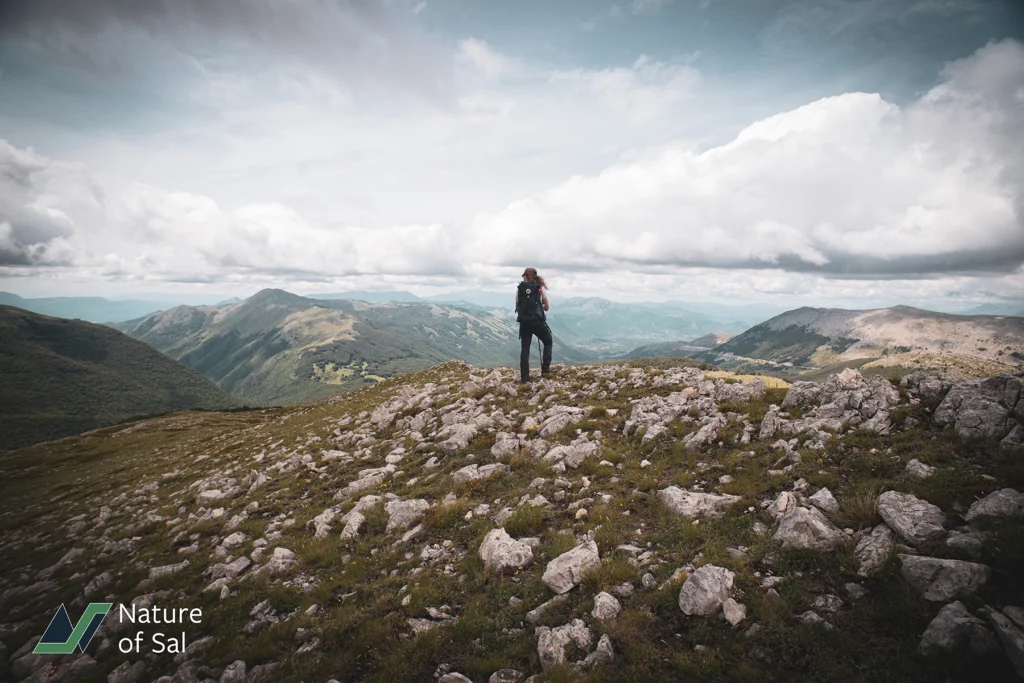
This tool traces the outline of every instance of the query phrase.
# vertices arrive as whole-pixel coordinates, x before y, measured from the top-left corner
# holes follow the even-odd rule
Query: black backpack
[[[541,297],[540,286],[535,282],[523,281],[519,283],[517,291],[517,322],[529,322],[544,321],[546,318]]]

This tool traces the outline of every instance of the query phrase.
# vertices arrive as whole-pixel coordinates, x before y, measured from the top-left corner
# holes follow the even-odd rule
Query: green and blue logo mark
[[[93,636],[112,607],[112,603],[90,603],[81,618],[73,627],[67,611],[63,603],[46,629],[43,635],[33,651],[34,654],[72,654],[77,647],[83,653],[90,642]]]

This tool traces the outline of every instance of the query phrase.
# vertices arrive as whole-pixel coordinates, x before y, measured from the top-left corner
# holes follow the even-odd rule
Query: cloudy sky
[[[524,266],[533,265],[549,278],[553,296],[596,295],[623,301],[669,299],[863,307],[901,303],[945,307],[1024,299],[1024,4],[1015,0],[223,0],[7,0],[0,4],[0,289],[28,296],[97,294],[124,298],[176,293],[244,296],[270,285],[303,292],[385,288],[428,294],[448,290],[510,290]]]

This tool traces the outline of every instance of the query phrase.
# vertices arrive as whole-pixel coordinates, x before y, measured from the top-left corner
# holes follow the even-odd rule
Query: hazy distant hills
[[[458,359],[474,364],[518,365],[518,327],[507,317],[468,307],[447,306],[428,302],[394,302],[372,303],[345,299],[316,300],[269,288],[241,302],[225,306],[179,306],[121,326],[128,334],[177,359],[215,381],[224,390],[249,399],[270,403],[288,403],[331,395],[401,373],[421,369],[446,360]],[[591,357],[556,339],[554,356],[556,361],[583,361]]]
[[[778,368],[811,369],[851,365],[869,367],[933,368],[959,375],[989,375],[1024,365],[1024,317],[945,314],[904,306],[883,309],[861,310],[801,308],[773,317],[709,351],[696,355],[701,359],[732,367],[757,361]]]
[[[6,292],[0,292],[0,305],[14,306],[26,310],[59,318],[76,319],[102,323],[125,321],[147,315],[157,311],[172,307],[173,303],[157,301],[131,300],[111,300],[99,297],[65,297],[25,298]]]
[[[82,432],[144,415],[196,408],[221,409],[241,406],[241,401],[227,395],[212,382],[195,371],[110,327],[82,321],[55,318],[8,306],[0,306],[0,376],[4,377],[0,399],[0,451]]]
[[[634,349],[624,355],[625,358],[637,359],[642,358],[657,358],[690,357],[702,353],[719,345],[730,339],[733,335],[711,333],[689,341],[679,341],[663,342],[641,346]]]

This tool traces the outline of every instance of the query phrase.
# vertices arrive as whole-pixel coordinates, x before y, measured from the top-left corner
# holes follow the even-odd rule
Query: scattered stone
[[[1009,517],[1019,517],[1024,516],[1024,495],[1012,488],[1004,488],[991,493],[984,498],[973,503],[964,518],[969,523],[973,525]]]
[[[912,459],[907,465],[905,469],[907,475],[915,479],[925,479],[931,477],[935,472],[937,468],[927,465],[916,459]]]
[[[538,652],[543,669],[547,669],[555,665],[564,663],[566,659],[565,649],[571,642],[584,651],[589,649],[593,638],[592,634],[581,619],[574,619],[571,623],[555,628],[543,627],[536,627],[535,634],[538,638]]]
[[[970,614],[961,602],[955,601],[943,607],[929,625],[922,636],[917,652],[923,655],[932,655],[942,652],[951,653],[966,644],[970,644],[970,650],[977,655],[983,655],[998,647],[994,637],[982,620]]]
[[[527,623],[532,624],[538,624],[544,613],[553,607],[563,602],[567,599],[565,595],[557,595],[527,613],[524,618]]]
[[[399,529],[404,530],[420,519],[427,510],[431,507],[428,501],[421,499],[404,500],[392,500],[385,505],[385,509],[389,516],[385,531],[389,533]]]
[[[583,668],[587,669],[612,663],[615,657],[610,637],[605,633],[599,640],[597,646],[594,651],[585,658],[582,664]]]
[[[868,534],[862,537],[855,548],[855,552],[860,564],[858,575],[865,577],[871,577],[878,573],[882,568],[895,547],[895,540],[890,529],[884,525],[878,525]]]
[[[533,562],[533,551],[530,546],[514,539],[508,535],[504,528],[498,528],[488,532],[480,546],[479,554],[485,565],[489,570],[500,573],[510,572],[523,568]]]
[[[557,557],[548,563],[541,580],[556,593],[562,594],[570,590],[582,580],[583,574],[600,566],[600,558],[597,544],[593,541],[588,541]]]
[[[722,603],[723,615],[727,622],[735,628],[746,618],[746,606],[735,601],[731,596]]]
[[[684,614],[706,616],[714,614],[732,594],[735,573],[722,567],[708,564],[696,569],[686,580],[680,590],[678,601],[679,606]]]
[[[831,522],[816,508],[804,508],[798,507],[790,510],[782,519],[773,539],[782,543],[783,548],[789,548],[809,550],[829,550],[844,542],[846,538],[842,531]]]
[[[621,610],[621,606],[618,600],[613,596],[606,592],[599,592],[594,599],[594,607],[591,613],[594,618],[602,621],[614,619],[618,616]]]
[[[898,555],[902,563],[901,574],[908,583],[921,592],[925,599],[937,602],[948,602],[972,595],[987,582],[991,574],[991,569],[984,565],[964,561],[903,554]]]
[[[835,515],[841,510],[838,502],[828,488],[823,488],[808,498],[809,502],[827,515]]]
[[[945,536],[945,515],[938,507],[920,499],[911,494],[887,490],[878,497],[878,512],[889,527],[904,541],[914,546],[941,539]]]
[[[739,496],[726,494],[720,495],[687,491],[675,486],[671,486],[658,492],[658,497],[669,509],[678,514],[691,518],[701,517],[720,518],[734,504],[743,499]]]

